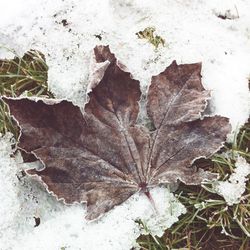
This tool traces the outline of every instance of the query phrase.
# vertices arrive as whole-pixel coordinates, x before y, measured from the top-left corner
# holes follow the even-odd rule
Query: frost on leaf
[[[33,169],[28,171],[29,174],[40,176],[50,192],[54,193],[58,199],[63,199],[66,203],[87,202],[87,219],[95,219],[115,206],[122,203],[137,191],[141,191],[150,197],[149,189],[162,183],[172,183],[180,180],[187,184],[198,184],[205,180],[214,179],[214,175],[201,169],[197,170],[191,167],[192,162],[199,157],[207,157],[220,148],[231,128],[227,118],[219,116],[200,118],[210,95],[202,86],[200,73],[201,69],[201,63],[178,65],[174,62],[163,72],[152,78],[147,97],[147,112],[156,130],[152,131],[136,123],[140,107],[139,103],[141,96],[139,81],[133,79],[111,52],[107,46],[97,46],[94,51],[97,63],[107,63],[94,74],[101,80],[92,85],[88,95],[88,101],[85,107],[78,107],[67,101],[24,98],[19,99],[3,98],[9,106],[10,112],[18,122],[21,129],[21,133],[18,147],[28,154],[32,154],[44,164],[44,169],[40,170]]]

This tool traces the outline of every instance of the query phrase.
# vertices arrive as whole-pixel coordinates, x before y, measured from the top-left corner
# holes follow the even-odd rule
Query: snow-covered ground
[[[5,48],[12,49],[20,56],[29,49],[37,49],[44,53],[49,67],[49,86],[58,98],[67,98],[82,106],[88,81],[93,47],[98,44],[109,44],[111,49],[126,66],[136,79],[140,80],[145,90],[152,76],[162,71],[175,59],[179,63],[191,63],[201,61],[203,66],[202,73],[204,86],[213,91],[210,106],[211,113],[229,117],[234,129],[241,125],[249,117],[250,107],[248,83],[250,72],[250,0],[244,0],[94,0],[90,1],[84,0],[0,0],[0,58],[9,58],[14,56]],[[37,182],[26,176],[22,177],[20,170],[25,167],[20,156],[10,157],[11,149],[8,135],[0,141],[1,150],[0,155],[0,249],[47,249],[51,250],[64,249],[130,249],[139,233],[139,227],[133,220],[140,218],[147,222],[153,232],[160,234],[163,228],[169,227],[185,209],[166,188],[152,191],[161,212],[161,216],[156,215],[145,198],[138,193],[122,205],[112,210],[100,220],[90,224],[84,221],[84,207],[77,205],[67,207],[54,199]],[[166,40],[166,47],[160,46],[157,50],[145,40],[137,38],[135,33],[149,26],[155,26],[156,33]],[[41,217],[41,225],[34,227],[34,217]],[[228,19],[220,18],[224,16]]]
[[[238,204],[240,201],[240,199],[244,192],[245,192],[247,177],[250,173],[250,166],[243,157],[238,157],[238,158],[235,164],[235,168],[234,173],[231,174],[228,180],[224,181],[218,181],[218,183],[216,183],[215,189],[217,193],[223,196],[226,201],[228,205]]]

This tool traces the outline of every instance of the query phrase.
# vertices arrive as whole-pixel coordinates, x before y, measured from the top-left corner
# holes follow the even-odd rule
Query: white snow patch
[[[228,205],[238,204],[240,202],[242,195],[245,191],[247,178],[250,173],[250,164],[248,164],[244,158],[239,156],[236,161],[235,166],[236,168],[227,181],[219,181],[219,182],[215,184],[215,190],[219,195],[223,196]]]
[[[18,159],[9,156],[12,151],[11,146],[13,143],[11,139],[12,135],[7,133],[4,138],[0,142],[0,160],[1,158],[0,169],[1,172],[0,177],[0,197],[1,201],[0,210],[0,242],[5,243],[4,239],[13,239],[15,234],[15,221],[14,219],[20,209],[18,201],[18,193],[14,186],[17,182],[17,178],[16,178],[15,174],[8,174],[11,172],[15,173],[16,167],[18,163]],[[4,246],[0,244],[0,250]]]

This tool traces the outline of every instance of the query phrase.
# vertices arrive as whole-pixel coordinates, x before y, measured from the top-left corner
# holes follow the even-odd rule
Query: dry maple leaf
[[[27,153],[31,153],[44,164],[44,168],[40,170],[33,169],[28,171],[29,174],[39,176],[49,191],[67,203],[82,202],[87,202],[87,219],[95,219],[115,206],[122,203],[137,191],[142,191],[150,198],[149,189],[159,184],[172,183],[179,180],[187,184],[199,184],[203,181],[214,179],[214,175],[201,169],[198,170],[190,166],[196,158],[209,156],[221,147],[231,129],[227,118],[219,116],[200,118],[206,106],[210,93],[203,88],[201,81],[201,63],[177,65],[175,61],[160,74],[152,77],[152,81],[148,91],[147,102],[147,112],[155,128],[154,132],[149,130],[145,127],[136,123],[139,111],[139,103],[141,96],[139,81],[133,79],[110,51],[108,46],[98,46],[94,49],[96,62],[101,65],[95,73],[88,96],[88,102],[82,110],[68,101],[22,98],[18,99],[3,98],[10,108],[10,112],[18,122],[21,132],[18,147]]]

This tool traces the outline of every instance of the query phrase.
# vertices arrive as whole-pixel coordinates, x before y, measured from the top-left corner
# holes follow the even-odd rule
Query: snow
[[[235,164],[235,168],[234,173],[231,174],[228,180],[224,181],[219,181],[215,186],[215,190],[219,195],[223,196],[228,205],[231,206],[240,202],[242,196],[245,191],[247,178],[250,173],[250,164],[248,164],[244,158],[239,156]]]
[[[248,89],[248,78],[250,74],[250,1],[246,0],[157,0],[153,1],[147,0],[39,0],[0,0],[1,11],[0,19],[0,58],[10,58],[14,55],[10,50],[20,56],[29,49],[37,49],[45,54],[49,70],[48,74],[49,86],[57,98],[66,98],[81,106],[85,99],[87,86],[91,79],[90,71],[91,67],[92,49],[98,44],[109,44],[112,51],[126,66],[136,79],[140,80],[145,95],[151,76],[163,71],[174,59],[179,63],[191,63],[202,61],[202,72],[204,87],[213,91],[209,108],[212,113],[228,116],[235,130],[248,119],[250,111],[250,97]],[[139,233],[139,226],[133,221],[138,218],[143,220],[153,234],[161,235],[164,229],[171,226],[185,209],[167,189],[159,188],[153,191],[153,196],[161,214],[156,216],[144,196],[137,194],[122,205],[112,210],[99,221],[89,224],[84,221],[84,210],[82,206],[65,206],[46,193],[43,187],[29,177],[20,175],[21,169],[28,167],[22,163],[20,156],[10,157],[11,149],[8,135],[0,140],[0,191],[1,204],[0,211],[0,249],[60,249],[64,247],[68,249],[130,249]],[[167,46],[160,46],[157,50],[144,39],[138,39],[135,33],[150,26],[154,26],[158,35],[165,39]],[[34,216],[41,218],[41,225],[34,227]],[[218,15],[226,15],[229,19],[222,20]],[[101,35],[102,41],[95,35]],[[64,26],[62,20],[68,21]],[[21,176],[19,181],[15,175]]]
[[[205,87],[212,90],[211,108],[214,113],[228,116],[231,120],[234,129],[245,122],[249,113],[249,95],[247,89],[247,78],[250,74],[250,27],[249,0],[213,0],[209,1],[201,0],[190,1],[162,0],[153,1],[147,0],[125,0],[97,0],[93,1],[71,0],[44,0],[30,1],[12,0],[8,1],[0,0],[0,6],[6,6],[0,18],[0,44],[15,50],[20,55],[31,48],[40,50],[45,54],[49,68],[49,85],[58,98],[68,98],[81,105],[89,77],[89,64],[92,48],[97,44],[109,44],[112,50],[142,84],[146,87],[150,81],[151,76],[159,73],[175,59],[180,63],[188,63],[200,61],[203,63],[203,80]],[[149,26],[155,26],[157,34],[161,35],[166,41],[166,47],[161,46],[157,50],[145,40],[136,38],[135,33]],[[227,14],[240,17],[231,20],[218,18],[219,14]],[[0,52],[0,57],[13,56],[3,48]],[[63,25],[62,20],[67,20],[67,26]],[[94,35],[102,35],[101,41]]]

